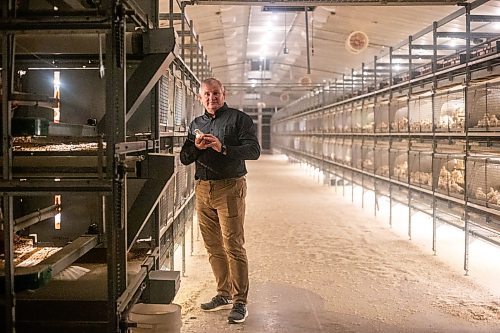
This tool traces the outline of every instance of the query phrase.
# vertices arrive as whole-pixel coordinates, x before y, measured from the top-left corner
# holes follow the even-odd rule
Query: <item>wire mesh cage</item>
[[[174,117],[174,129],[177,131],[184,131],[184,126],[186,121],[185,108],[185,87],[181,81],[177,79],[175,86],[175,94]]]
[[[375,180],[373,177],[365,175],[363,175],[363,186],[366,190],[370,191],[374,191],[375,189]]]
[[[304,144],[303,150],[302,148],[301,151],[311,154],[313,150],[313,145],[312,138],[310,137],[302,137],[301,140]]]
[[[389,170],[389,140],[378,140],[374,148],[374,162],[375,174],[384,177],[388,177],[388,179],[390,175]]]
[[[326,109],[323,114],[322,118],[320,118],[321,126],[321,130],[325,133],[330,133],[331,131],[332,119],[332,114],[331,109]]]
[[[353,128],[352,125],[352,115],[353,111],[351,109],[347,109],[347,108],[342,111],[342,132],[345,133],[351,133]]]
[[[312,128],[311,115],[309,114],[310,115],[306,115],[303,120],[304,122],[304,129],[303,131],[307,133],[311,133],[312,132]]]
[[[441,132],[464,132],[465,116],[464,89],[460,88],[455,88],[440,92],[439,92],[434,95],[434,120],[435,130]]]
[[[335,113],[335,109],[331,107],[328,113],[329,115],[327,125],[328,123],[328,133],[333,133],[336,131],[336,127],[335,120],[336,120]]]
[[[348,139],[344,139],[343,144],[343,153],[344,155],[343,162],[345,165],[352,166],[352,162],[353,158],[352,153],[352,140]]]
[[[375,168],[374,161],[374,149],[375,145],[373,140],[364,140],[362,147],[362,168],[363,170],[368,172],[373,173]]]
[[[408,182],[408,142],[403,141],[399,142],[393,142],[391,146],[389,151],[390,161],[390,178],[393,179],[404,182]]]
[[[364,186],[363,180],[364,182],[363,176],[364,175],[358,172],[354,171],[352,172],[350,172],[352,179],[353,184],[357,185],[361,187]]]
[[[174,209],[175,181],[170,181],[167,186],[163,194],[160,199],[159,207],[160,213],[160,226],[163,227],[167,226],[170,220],[173,219]]]
[[[352,166],[357,169],[362,169],[362,147],[363,143],[361,139],[354,139],[352,145]]]
[[[490,214],[483,211],[472,208],[470,208],[467,215],[468,231],[472,237],[480,237],[491,241],[494,243],[498,244],[498,239],[500,235],[500,218],[494,214]]]
[[[187,184],[187,193],[188,197],[192,192],[193,194],[195,183],[195,165],[193,164],[191,164],[187,166],[186,165]]]
[[[363,123],[362,114],[362,103],[361,101],[354,104],[351,114],[352,128],[352,132],[357,133],[363,132],[362,131],[362,121]]]
[[[299,137],[294,137],[293,140],[293,150],[297,151],[301,151],[302,147],[301,146],[302,141],[301,139],[303,138]]]
[[[174,240],[174,245],[176,249],[182,242],[181,238],[184,234],[185,227],[185,223],[186,219],[184,218],[176,218],[173,224],[172,229],[173,236]]]
[[[186,106],[184,122],[184,127],[186,130],[188,126],[191,122],[193,118],[194,112],[195,102],[196,104],[195,96],[191,90],[187,88],[186,95],[186,99],[185,103]]]
[[[323,147],[323,145],[324,137],[320,136],[314,136],[313,139],[313,154],[316,156],[322,156],[323,152],[322,153]]]
[[[408,102],[406,97],[400,97],[398,98],[394,98],[391,102],[389,106],[389,115],[391,124],[390,129],[391,132],[408,132]]]
[[[375,179],[375,191],[377,196],[381,196],[390,197],[390,183],[386,181],[378,179]]]
[[[476,203],[487,207],[488,200],[487,193],[489,193],[489,189],[487,183],[486,167],[488,156],[477,154],[475,154],[468,157],[466,165],[467,185],[467,197],[470,202]],[[492,188],[492,193],[494,190]]]
[[[418,191],[410,191],[409,194],[410,201],[410,206],[412,210],[412,214],[418,212],[422,212],[432,217],[433,209],[433,198],[431,194]]]
[[[169,123],[169,116],[170,110],[169,97],[170,81],[169,74],[168,72],[162,75],[159,82],[159,97],[158,101],[159,105],[158,104],[159,110],[159,123],[161,131],[165,131],[169,130],[169,125],[171,126],[173,125],[171,121]]]
[[[318,113],[314,113],[310,115],[308,121],[309,121],[308,128],[309,133],[314,133],[318,132],[318,123],[319,115]]]
[[[467,126],[470,131],[500,131],[500,83],[489,83],[482,85],[471,86],[467,88],[467,107],[468,113]]]
[[[434,154],[433,163],[433,184],[435,191],[450,196],[456,197],[462,199],[464,198],[465,172],[464,154],[461,145],[457,144],[456,146],[439,147],[437,152]]]
[[[338,163],[344,163],[345,155],[344,151],[344,147],[343,143],[344,139],[340,138],[338,138],[335,140],[334,149],[334,161]]]
[[[301,132],[305,132],[306,130],[306,119],[304,118],[300,118],[298,125],[298,131]]]
[[[391,185],[391,197],[393,205],[402,204],[406,206],[408,204],[409,192],[407,187],[399,185],[393,185],[395,184]]]
[[[310,115],[306,116],[306,132],[309,133],[314,133],[315,131],[315,121],[316,115],[314,114],[308,114]]]
[[[389,104],[388,100],[383,102],[377,103],[374,107],[375,132],[380,133],[385,133],[389,132]]]
[[[335,132],[338,133],[342,133],[343,131],[343,108],[340,106],[336,107],[335,108],[334,118],[335,128]]]
[[[327,148],[326,159],[331,161],[335,161],[336,153],[335,149],[336,145],[336,138],[329,138]]]
[[[179,155],[176,155],[175,189],[175,193],[174,200],[175,210],[179,210],[181,208],[189,194],[188,184],[187,169],[185,166],[180,163]]]
[[[327,137],[323,137],[322,140],[322,147],[320,152],[318,156],[321,156],[323,159],[328,160],[329,160],[329,147],[331,142],[331,138]]]
[[[464,214],[464,206],[458,203],[444,199],[434,197],[435,213],[436,223],[444,223],[452,225],[461,228],[465,227]]]
[[[323,128],[323,113],[319,112],[313,114],[313,132],[316,133],[322,133]]]
[[[374,103],[368,103],[363,106],[362,115],[362,122],[361,124],[362,128],[362,132],[367,133],[374,133],[375,129],[375,124],[374,113],[375,107]]]
[[[467,196],[469,201],[485,206],[496,209],[500,209],[500,159],[498,155],[494,156],[490,155],[473,155],[468,157],[467,162]]]
[[[429,189],[432,189],[433,180],[432,171],[432,143],[411,142],[410,149],[408,155],[408,162],[409,176],[410,184]]]
[[[471,207],[468,211],[468,216],[469,230],[473,235],[477,235],[492,239],[498,244],[498,238],[500,235],[500,216],[494,214],[488,213],[483,210],[479,210]]]
[[[432,97],[429,93],[427,96],[417,96],[410,98],[409,103],[409,126],[411,132],[432,132],[433,117],[432,116]]]

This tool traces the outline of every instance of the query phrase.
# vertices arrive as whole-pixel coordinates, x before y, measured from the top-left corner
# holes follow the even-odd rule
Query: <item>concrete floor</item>
[[[197,333],[238,331],[255,333],[270,332],[299,333],[330,332],[500,332],[500,303],[496,295],[441,261],[435,256],[390,230],[387,222],[374,218],[372,213],[364,211],[333,191],[331,187],[320,185],[293,165],[276,156],[264,155],[257,161],[249,161],[246,231],[246,244],[250,271],[249,316],[244,324],[230,326],[226,321],[228,311],[203,313],[198,306],[215,295],[215,285],[202,242],[195,232],[193,254],[188,256],[186,275],[182,278],[181,287],[174,302],[183,306],[183,324],[181,332]],[[190,248],[189,231],[187,241],[188,255]]]

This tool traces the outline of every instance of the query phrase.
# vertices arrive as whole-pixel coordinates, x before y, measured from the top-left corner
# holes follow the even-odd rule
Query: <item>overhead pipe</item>
[[[22,217],[15,219],[14,228],[14,232],[24,229],[30,226],[50,218],[52,218],[56,215],[61,212],[61,206],[57,204],[36,211],[36,212],[31,213]]]
[[[307,63],[307,74],[311,74],[310,63],[310,59],[309,40],[309,36],[308,17],[308,8],[306,7],[304,8],[305,18],[306,36],[306,45]]]

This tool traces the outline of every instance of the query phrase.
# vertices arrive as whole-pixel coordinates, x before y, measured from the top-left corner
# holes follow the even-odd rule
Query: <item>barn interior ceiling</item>
[[[342,79],[342,75],[360,71],[363,63],[367,66],[374,63],[374,57],[381,58],[389,53],[389,49],[443,18],[463,8],[461,1],[280,1],[182,1],[160,0],[160,11],[167,14],[172,7],[174,12],[180,12],[179,3],[184,6],[187,19],[192,21],[193,29],[198,36],[211,68],[211,74],[226,84],[228,101],[237,106],[255,105],[260,102],[269,107],[278,107],[300,97],[314,89],[336,79]],[[492,0],[479,7],[476,14],[500,15],[500,1]],[[465,23],[463,16],[443,27],[443,31],[463,31]],[[432,45],[432,35],[428,35],[428,43]],[[161,21],[164,26],[168,21]]]

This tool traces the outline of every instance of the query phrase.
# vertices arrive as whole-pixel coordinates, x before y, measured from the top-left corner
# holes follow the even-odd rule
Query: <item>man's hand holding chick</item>
[[[211,148],[218,152],[221,152],[222,146],[222,144],[219,139],[215,136],[211,134],[204,134],[202,135],[197,135],[195,139],[195,145],[198,149],[202,150],[203,149]]]

